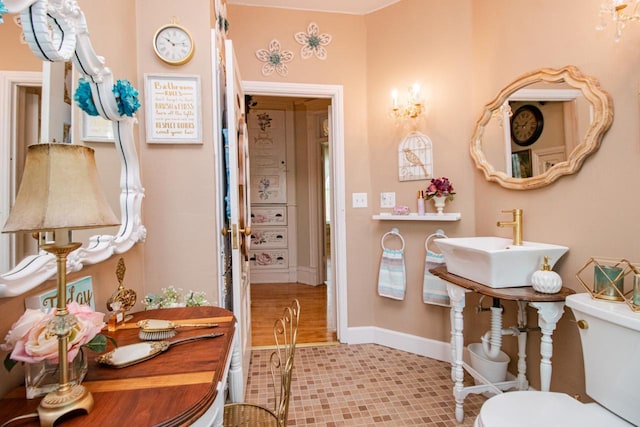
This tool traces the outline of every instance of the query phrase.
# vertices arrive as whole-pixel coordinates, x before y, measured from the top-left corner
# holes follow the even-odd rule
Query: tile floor
[[[298,346],[296,350],[288,422],[288,426],[325,426],[329,427],[348,426],[470,426],[486,397],[479,395],[469,395],[465,401],[465,423],[458,424],[455,420],[449,364],[409,353],[374,344],[341,345]],[[273,398],[267,360],[273,350],[257,349],[252,352],[246,401],[273,407]]]

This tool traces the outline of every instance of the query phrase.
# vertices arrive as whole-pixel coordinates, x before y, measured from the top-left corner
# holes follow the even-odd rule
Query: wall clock
[[[160,27],[155,34],[153,40],[153,47],[156,54],[161,60],[170,65],[181,65],[190,61],[193,56],[195,48],[193,39],[189,31],[185,28],[175,23],[171,23]]]
[[[540,136],[543,130],[544,122],[542,113],[537,107],[527,104],[518,108],[511,118],[511,135],[514,142],[520,146],[528,146],[534,143]]]

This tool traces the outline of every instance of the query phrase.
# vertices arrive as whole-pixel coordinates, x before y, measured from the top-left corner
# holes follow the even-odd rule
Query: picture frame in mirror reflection
[[[527,150],[522,150],[512,153],[512,176],[515,178],[528,178],[533,176],[532,170],[532,166],[531,149],[525,149]]]
[[[86,142],[103,142],[114,143],[115,141],[113,126],[113,122],[107,120],[99,116],[91,116],[83,112],[82,117],[82,130],[81,139]]]

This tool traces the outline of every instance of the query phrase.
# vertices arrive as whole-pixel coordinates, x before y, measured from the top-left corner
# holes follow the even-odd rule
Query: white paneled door
[[[249,193],[249,158],[244,96],[242,89],[240,76],[234,54],[231,40],[225,40],[226,69],[226,108],[228,135],[228,149],[230,221],[228,231],[231,235],[232,301],[232,310],[238,322],[234,352],[241,353],[234,360],[241,360],[241,365],[230,369],[242,369],[242,375],[232,376],[242,380],[242,384],[230,384],[231,401],[243,401],[247,381],[251,351],[251,311],[249,261],[249,251],[251,219]]]

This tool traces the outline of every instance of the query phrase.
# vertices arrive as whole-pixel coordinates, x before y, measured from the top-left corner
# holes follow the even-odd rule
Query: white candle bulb
[[[396,109],[398,105],[398,95],[397,90],[393,89],[392,92],[392,105],[394,109]]]
[[[420,87],[418,83],[415,83],[413,86],[413,98],[416,100],[420,99],[419,98]]]

